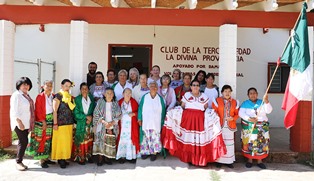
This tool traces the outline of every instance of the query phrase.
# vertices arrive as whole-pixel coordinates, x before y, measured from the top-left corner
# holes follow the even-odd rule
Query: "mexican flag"
[[[307,7],[306,3],[304,3],[299,17],[294,28],[291,31],[289,40],[281,58],[281,61],[289,65],[290,67],[290,72],[284,96],[282,105],[282,109],[285,110],[284,124],[287,129],[291,128],[295,123],[298,107],[298,103],[302,100],[306,100],[311,101],[313,85],[312,75],[313,71],[312,66],[310,63],[310,58],[308,36],[308,32],[306,11]]]

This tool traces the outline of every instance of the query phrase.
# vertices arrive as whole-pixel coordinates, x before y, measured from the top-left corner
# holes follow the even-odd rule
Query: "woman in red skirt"
[[[192,80],[191,87],[192,92],[185,93],[182,99],[182,107],[176,107],[175,109],[168,111],[163,129],[163,144],[166,149],[168,149],[170,154],[180,158],[180,160],[198,166],[206,166],[208,162],[213,162],[226,153],[226,148],[222,138],[221,129],[219,118],[213,110],[207,109],[208,97],[204,94],[200,92],[200,83],[196,80]]]

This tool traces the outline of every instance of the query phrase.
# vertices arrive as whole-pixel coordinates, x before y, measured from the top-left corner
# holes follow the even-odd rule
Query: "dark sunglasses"
[[[192,84],[192,86],[199,87],[201,85],[196,84]]]

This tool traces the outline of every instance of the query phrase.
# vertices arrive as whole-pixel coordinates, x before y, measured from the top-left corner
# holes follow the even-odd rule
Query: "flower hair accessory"
[[[71,87],[75,87],[75,84],[72,80],[71,85]]]

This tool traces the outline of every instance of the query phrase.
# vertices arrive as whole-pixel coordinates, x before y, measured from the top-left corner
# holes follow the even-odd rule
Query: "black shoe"
[[[112,163],[110,159],[106,157],[105,156],[104,162],[105,164],[112,165]]]
[[[265,164],[261,163],[258,163],[257,166],[262,169],[266,169],[266,168]]]
[[[85,165],[85,162],[82,162],[78,161],[77,163],[80,165]]]
[[[229,168],[234,168],[233,164],[224,164]]]
[[[56,163],[50,160],[46,160],[45,163],[48,164],[56,164]]]
[[[155,155],[151,155],[150,160],[151,161],[155,161],[157,158],[157,156]]]
[[[91,158],[89,158],[88,161],[88,163],[94,163],[93,159]]]
[[[149,155],[141,155],[141,157],[143,160],[147,159]]]
[[[216,163],[216,167],[219,168],[223,167],[222,166],[222,164],[220,163]]]
[[[124,158],[120,158],[119,161],[120,164],[124,164],[125,163],[125,159]]]
[[[49,167],[47,163],[45,162],[44,162],[40,164],[42,168],[48,168]]]
[[[133,160],[128,160],[129,163],[135,164],[136,163],[136,159],[131,159]]]
[[[98,160],[97,165],[98,166],[102,166],[103,164],[103,162],[99,162]]]
[[[245,165],[246,168],[250,168],[254,165],[250,162],[247,162]]]
[[[60,166],[60,168],[65,169],[66,167],[66,161],[64,160],[58,160],[58,162]]]

